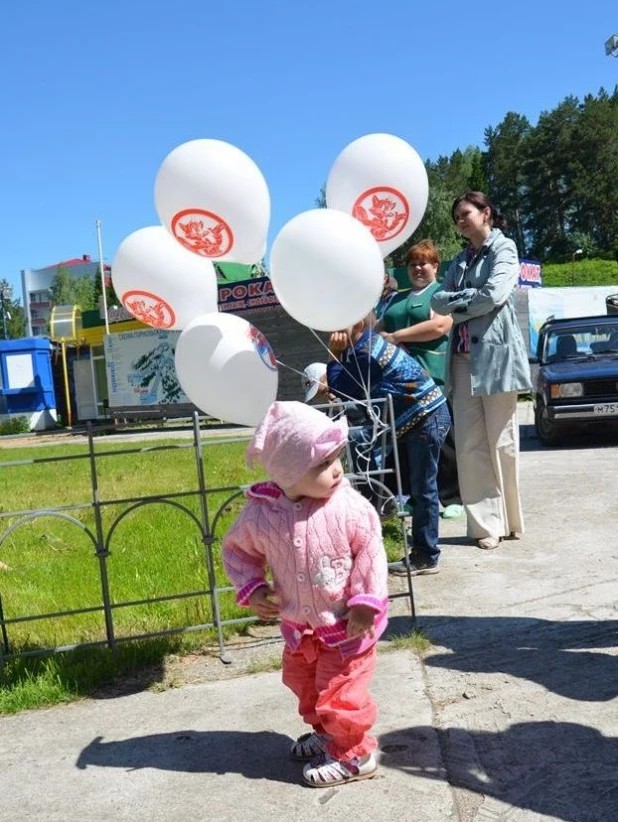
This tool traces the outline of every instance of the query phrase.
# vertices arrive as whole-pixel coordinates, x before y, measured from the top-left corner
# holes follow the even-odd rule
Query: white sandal
[[[340,784],[373,778],[377,772],[377,763],[373,753],[360,758],[356,757],[348,761],[335,760],[326,752],[322,757],[306,765],[303,770],[303,779],[310,787],[322,788]]]
[[[290,749],[290,755],[293,760],[303,762],[307,762],[320,755],[325,752],[325,740],[321,735],[315,732],[309,732],[299,737],[292,745]]]
[[[486,550],[492,550],[496,548],[500,545],[501,538],[495,537],[484,537],[476,540],[479,548]]]

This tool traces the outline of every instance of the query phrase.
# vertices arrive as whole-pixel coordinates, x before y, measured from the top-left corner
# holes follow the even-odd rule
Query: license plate
[[[609,403],[611,404],[595,405],[593,408],[593,413],[596,415],[618,415],[618,403]]]

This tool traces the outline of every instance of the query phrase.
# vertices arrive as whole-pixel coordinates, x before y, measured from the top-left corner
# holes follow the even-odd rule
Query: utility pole
[[[99,260],[99,264],[102,289],[103,306],[104,310],[105,330],[106,335],[109,334],[109,324],[105,276],[105,270],[102,245],[101,230],[101,220],[97,218],[96,225]]]

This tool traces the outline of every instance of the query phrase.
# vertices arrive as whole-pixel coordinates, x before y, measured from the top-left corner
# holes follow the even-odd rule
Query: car
[[[549,318],[539,331],[536,357],[530,357],[530,363],[539,365],[534,394],[534,417],[537,436],[544,445],[551,446],[559,444],[569,432],[613,428],[618,429],[618,316],[604,315],[564,319]]]

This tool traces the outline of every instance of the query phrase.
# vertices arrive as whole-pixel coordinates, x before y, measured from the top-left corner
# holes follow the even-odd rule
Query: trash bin
[[[606,296],[606,309],[608,315],[618,315],[618,294]]]

